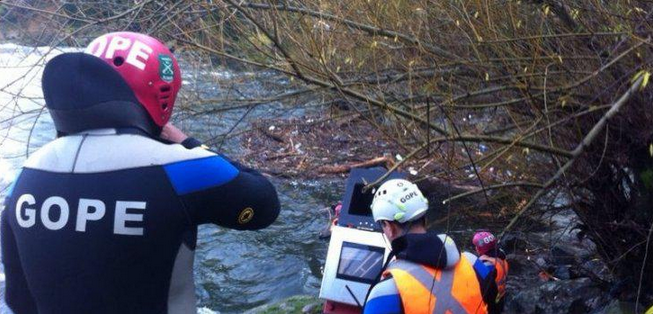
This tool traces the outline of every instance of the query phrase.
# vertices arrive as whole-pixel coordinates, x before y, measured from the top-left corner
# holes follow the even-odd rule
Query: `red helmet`
[[[483,255],[487,253],[496,247],[496,240],[495,236],[491,233],[486,231],[476,232],[473,238],[472,242],[476,248],[477,254]]]
[[[117,70],[131,88],[139,102],[143,105],[155,123],[160,127],[164,126],[170,118],[177,94],[181,86],[181,73],[176,58],[166,46],[155,38],[142,34],[130,32],[116,32],[103,35],[97,38],[90,43],[85,52],[91,54],[104,60]]]

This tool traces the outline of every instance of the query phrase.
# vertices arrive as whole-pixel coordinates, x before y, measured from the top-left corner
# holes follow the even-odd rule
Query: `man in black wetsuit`
[[[2,256],[6,277],[6,302],[15,313],[196,313],[193,278],[193,258],[198,225],[208,223],[239,230],[254,230],[267,227],[277,219],[280,207],[275,188],[263,175],[203,148],[200,142],[186,136],[171,125],[167,125],[182,79],[175,57],[162,43],[146,35],[124,32],[104,35],[91,43],[86,53],[66,53],[53,58],[45,67],[42,83],[47,108],[52,116],[59,137],[29,157],[9,191],[2,217],[1,235]]]

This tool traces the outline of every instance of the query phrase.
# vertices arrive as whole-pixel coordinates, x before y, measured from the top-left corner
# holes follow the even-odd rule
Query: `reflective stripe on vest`
[[[423,314],[433,313],[437,314],[452,313],[462,314],[467,313],[487,313],[487,307],[483,301],[479,284],[472,266],[466,258],[462,257],[454,269],[446,270],[438,270],[404,260],[398,260],[391,262],[388,268],[384,273],[386,275],[391,274],[396,284],[400,294],[405,313],[410,314],[419,313]]]
[[[498,289],[498,294],[497,301],[501,299],[505,294],[506,288],[506,284],[507,276],[509,268],[508,263],[506,260],[499,259],[494,257],[490,257],[486,255],[483,255],[478,259],[492,263],[496,271],[497,271],[495,279]]]

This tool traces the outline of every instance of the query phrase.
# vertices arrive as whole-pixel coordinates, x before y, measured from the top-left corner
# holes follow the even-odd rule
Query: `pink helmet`
[[[92,41],[87,48],[86,52],[102,59],[119,72],[135,94],[138,100],[156,124],[161,127],[167,123],[171,116],[177,94],[181,86],[181,73],[176,58],[166,46],[157,39],[144,34],[129,32],[116,32],[103,35]]]
[[[486,231],[476,232],[473,238],[472,242],[475,247],[478,254],[483,255],[487,253],[493,249],[497,246],[497,241],[495,237],[492,233]]]

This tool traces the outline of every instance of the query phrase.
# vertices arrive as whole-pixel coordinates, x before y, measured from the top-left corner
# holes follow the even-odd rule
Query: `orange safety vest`
[[[498,289],[498,295],[496,299],[498,301],[505,295],[506,287],[506,281],[509,270],[508,261],[493,257],[490,257],[486,255],[483,255],[478,259],[492,263],[497,271],[495,279]]]
[[[405,314],[439,314],[450,313],[463,314],[467,313],[482,314],[487,314],[487,306],[483,300],[479,283],[472,265],[465,257],[461,256],[460,260],[453,269],[441,270],[404,260],[396,260],[390,263],[387,270],[383,272],[384,276],[392,275],[399,292]]]

